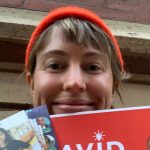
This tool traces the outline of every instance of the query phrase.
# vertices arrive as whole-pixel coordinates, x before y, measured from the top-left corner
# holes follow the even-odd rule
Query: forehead
[[[39,121],[43,121],[45,119],[41,118],[36,119]]]
[[[97,49],[89,45],[86,47],[73,42],[66,39],[63,32],[59,29],[57,29],[53,31],[53,32],[47,41],[46,46],[44,46],[44,48],[37,53],[36,66],[36,67],[43,66],[51,60],[56,61],[58,60],[68,62],[76,62],[80,63],[93,62],[101,63],[106,68],[111,68],[111,64],[109,59],[106,53],[104,53],[104,51],[100,49]]]
[[[71,39],[67,38],[63,31],[64,30],[60,27],[56,28],[54,28],[52,32],[47,39],[45,43],[44,47],[42,51],[39,52],[41,53],[45,53],[45,55],[50,52],[55,51],[55,52],[63,55],[63,53],[57,52],[61,50],[62,51],[67,52],[69,52],[67,53],[72,52],[76,55],[76,54],[78,55],[82,55],[86,53],[91,53],[88,55],[92,54],[90,55],[97,54],[106,55],[106,53],[104,53],[104,49],[103,51],[101,47],[99,49],[95,48],[89,43],[90,44],[86,46],[81,43],[81,44],[75,42],[70,40]]]

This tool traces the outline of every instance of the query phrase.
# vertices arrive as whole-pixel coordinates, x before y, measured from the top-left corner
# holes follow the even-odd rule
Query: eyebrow
[[[49,51],[44,53],[42,57],[42,59],[45,59],[49,57],[50,56],[66,57],[69,55],[63,51],[59,49],[52,49]],[[83,54],[83,58],[98,57],[105,57],[107,56],[103,53],[99,51],[89,51],[91,52],[86,52],[88,53]]]
[[[86,55],[85,53],[83,57],[105,57],[105,54],[98,51],[99,52],[96,51],[92,52],[94,51],[90,52],[87,52]]]
[[[67,56],[67,54],[61,50],[57,49],[53,49],[49,51],[44,53],[44,56],[43,54],[42,58],[46,58],[50,56],[60,56],[58,57],[62,56],[60,57],[65,56]]]

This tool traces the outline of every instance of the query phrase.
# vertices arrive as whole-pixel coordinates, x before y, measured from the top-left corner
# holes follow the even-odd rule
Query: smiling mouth
[[[87,111],[94,110],[95,106],[96,105],[92,102],[90,102],[82,100],[72,100],[74,101],[70,100],[63,100],[65,101],[53,102],[52,105],[53,109],[56,110],[58,111],[56,112],[67,113],[71,113],[76,112]]]

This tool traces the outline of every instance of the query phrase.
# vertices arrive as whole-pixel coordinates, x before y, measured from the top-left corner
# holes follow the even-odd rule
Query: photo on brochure
[[[31,121],[35,127],[35,131],[37,134],[37,136],[40,132],[40,141],[43,141],[43,135],[44,137],[45,142],[41,142],[42,147],[46,148],[44,149],[53,150],[58,150],[58,146],[55,134],[54,133],[52,124],[50,120],[48,111],[46,106],[44,105],[42,106],[40,106],[26,111],[28,117]],[[44,134],[41,134],[41,130],[42,132]],[[46,146],[45,144],[46,142]]]
[[[26,111],[21,111],[7,118],[0,121],[0,150],[18,150],[22,149],[31,150],[42,150],[34,131],[28,118],[25,112]]]
[[[40,144],[42,149],[45,150],[46,148],[46,144],[43,132],[40,126],[37,124],[36,119],[30,119],[30,121],[34,131],[35,131],[35,134]]]

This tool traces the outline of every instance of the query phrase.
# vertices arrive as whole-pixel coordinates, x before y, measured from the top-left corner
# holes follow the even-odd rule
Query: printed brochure
[[[95,111],[81,112],[69,114],[65,114],[51,115],[49,117],[48,111],[46,106],[41,106],[36,108],[25,111],[21,111],[7,118],[0,121],[0,150],[20,150],[18,149],[33,150],[150,150],[150,106],[137,107],[123,108],[119,109],[99,110]]]

